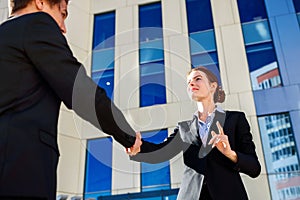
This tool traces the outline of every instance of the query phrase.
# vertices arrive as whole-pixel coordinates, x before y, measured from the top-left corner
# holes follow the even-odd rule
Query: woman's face
[[[210,83],[205,73],[201,71],[193,71],[188,75],[187,79],[187,83],[188,83],[187,89],[189,94],[193,100],[202,102],[205,100],[209,101],[213,101],[213,98],[216,86],[217,86],[216,83]]]

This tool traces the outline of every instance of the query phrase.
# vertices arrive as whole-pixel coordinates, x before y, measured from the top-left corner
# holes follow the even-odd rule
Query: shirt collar
[[[225,113],[225,112],[221,106],[217,105],[216,106],[216,107],[213,112],[209,115],[211,119],[213,119],[215,115],[216,110],[217,111],[221,113]],[[201,121],[198,116],[198,109],[194,114],[194,115],[198,120],[198,122],[202,123],[206,123],[202,121]]]

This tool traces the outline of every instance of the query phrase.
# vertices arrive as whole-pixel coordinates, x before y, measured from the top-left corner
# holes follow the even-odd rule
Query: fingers
[[[217,133],[216,135],[215,131],[211,131],[212,138],[210,140],[208,144],[209,145],[213,144],[214,142],[215,144],[215,140],[217,139]],[[213,145],[213,147],[214,147],[214,146]]]
[[[211,131],[212,137],[215,137],[217,134],[216,135],[215,131]]]
[[[222,142],[224,150],[227,146],[225,142]]]
[[[218,120],[216,123],[216,124],[220,135],[224,135],[224,132],[222,127],[219,122]]]
[[[223,138],[218,136],[217,135],[213,141],[211,139],[210,143],[212,144],[213,142],[212,148],[213,148],[219,144],[221,142],[223,146],[224,150],[227,146],[225,141],[223,141]]]
[[[141,133],[139,132],[136,133],[136,138],[135,142],[133,146],[129,148],[126,148],[126,153],[131,156],[133,156],[140,152],[142,143],[142,140]]]
[[[220,135],[217,134],[213,131],[211,131],[212,137],[208,144],[211,145],[212,143],[212,148],[213,148],[217,145],[218,145],[219,142],[221,142],[223,146],[223,148],[226,148],[227,146],[225,140],[224,142],[224,137],[223,138],[222,134],[218,134]],[[223,134],[224,136],[224,132]]]
[[[225,135],[222,127],[220,123],[219,122],[218,120],[216,123],[216,124],[218,128],[219,134],[221,135]],[[223,141],[222,140],[223,147],[226,148],[227,146],[225,142]],[[220,139],[219,139],[217,143],[220,142]]]

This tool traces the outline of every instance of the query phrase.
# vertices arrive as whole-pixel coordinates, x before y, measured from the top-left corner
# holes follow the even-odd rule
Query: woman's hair
[[[12,12],[13,13],[19,10],[24,8],[32,1],[34,0],[11,0]],[[45,0],[50,3],[51,6],[58,4],[62,1],[66,1],[67,5],[69,0]]]
[[[226,96],[224,91],[220,85],[219,87],[218,79],[215,74],[205,67],[201,66],[198,67],[194,68],[193,68],[188,72],[188,76],[191,72],[196,71],[200,71],[206,74],[207,77],[210,83],[214,83],[215,82],[217,83],[217,87],[215,92],[214,95],[214,102],[217,103],[223,103],[225,100],[225,96]]]

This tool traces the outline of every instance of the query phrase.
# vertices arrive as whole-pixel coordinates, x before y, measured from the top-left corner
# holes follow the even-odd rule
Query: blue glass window
[[[162,104],[166,103],[165,75],[164,64],[164,52],[163,39],[162,24],[161,3],[155,3],[153,4],[144,5],[139,7],[139,41],[140,49],[139,53],[140,65],[140,106],[142,107],[149,106],[157,104]]]
[[[252,85],[252,90],[258,90],[271,88],[278,87],[282,86],[282,83],[278,66],[277,58],[270,30],[264,1],[258,0],[253,0],[249,1],[245,0],[238,0],[238,6],[240,15],[240,19],[242,24],[242,28],[248,63]]]
[[[97,199],[98,200],[139,200],[176,200],[178,192],[178,189],[171,189],[169,190],[150,191],[147,192],[133,193],[124,194],[108,196],[102,196]]]
[[[166,161],[161,163],[155,164],[141,163],[141,189],[143,192],[148,191],[170,189],[170,172],[169,161]],[[155,143],[161,143],[164,139],[168,137],[168,134],[166,129],[165,129],[158,131],[144,132],[142,133],[144,140]],[[157,199],[157,197],[154,198]]]
[[[139,7],[139,26],[140,30],[139,33],[139,41],[142,42],[152,40],[161,39],[163,38],[162,25],[162,19],[161,4],[159,3],[155,3],[153,4],[145,5]]]
[[[112,140],[109,136],[109,138],[102,138],[90,140],[87,141],[86,164],[85,176],[85,180],[84,193],[85,199],[90,198],[97,198],[98,196],[109,195],[111,194],[112,174]]]
[[[114,78],[114,60],[115,52],[114,54],[115,46],[115,12],[110,12],[102,14],[95,15],[94,20],[94,30],[93,41],[92,64],[92,78],[100,87],[104,88],[108,96],[113,100]]]
[[[299,172],[300,168],[299,163],[299,159],[296,146],[294,137],[294,133],[289,114],[287,113],[279,113],[281,114],[276,114],[264,116],[259,117],[258,119],[261,135],[262,142],[265,155],[265,159],[270,187],[272,195],[272,199],[296,199],[300,198],[300,192],[295,192],[293,193],[289,192],[295,189],[300,188],[300,176]]]
[[[296,13],[300,13],[300,1],[298,0],[293,0]]]
[[[192,67],[203,66],[210,68],[218,67],[218,60],[214,30],[212,15],[210,0],[186,0],[187,16],[188,24],[189,38],[191,57],[191,62]]]
[[[188,27],[189,33],[192,33],[206,30],[213,29],[213,24],[212,13],[211,9],[210,0],[186,0],[187,17],[188,23]]]
[[[298,19],[299,24],[300,26],[300,1],[298,0],[293,0],[296,14]]]
[[[239,11],[241,24],[242,23],[254,21],[265,19],[267,18],[267,14],[266,12],[264,0],[250,0],[252,1],[246,0],[237,0]]]
[[[98,48],[102,49],[114,47],[115,45],[114,41],[115,29],[115,12],[108,12],[110,13],[105,13],[97,15],[94,16],[94,28],[93,45],[93,49]]]

